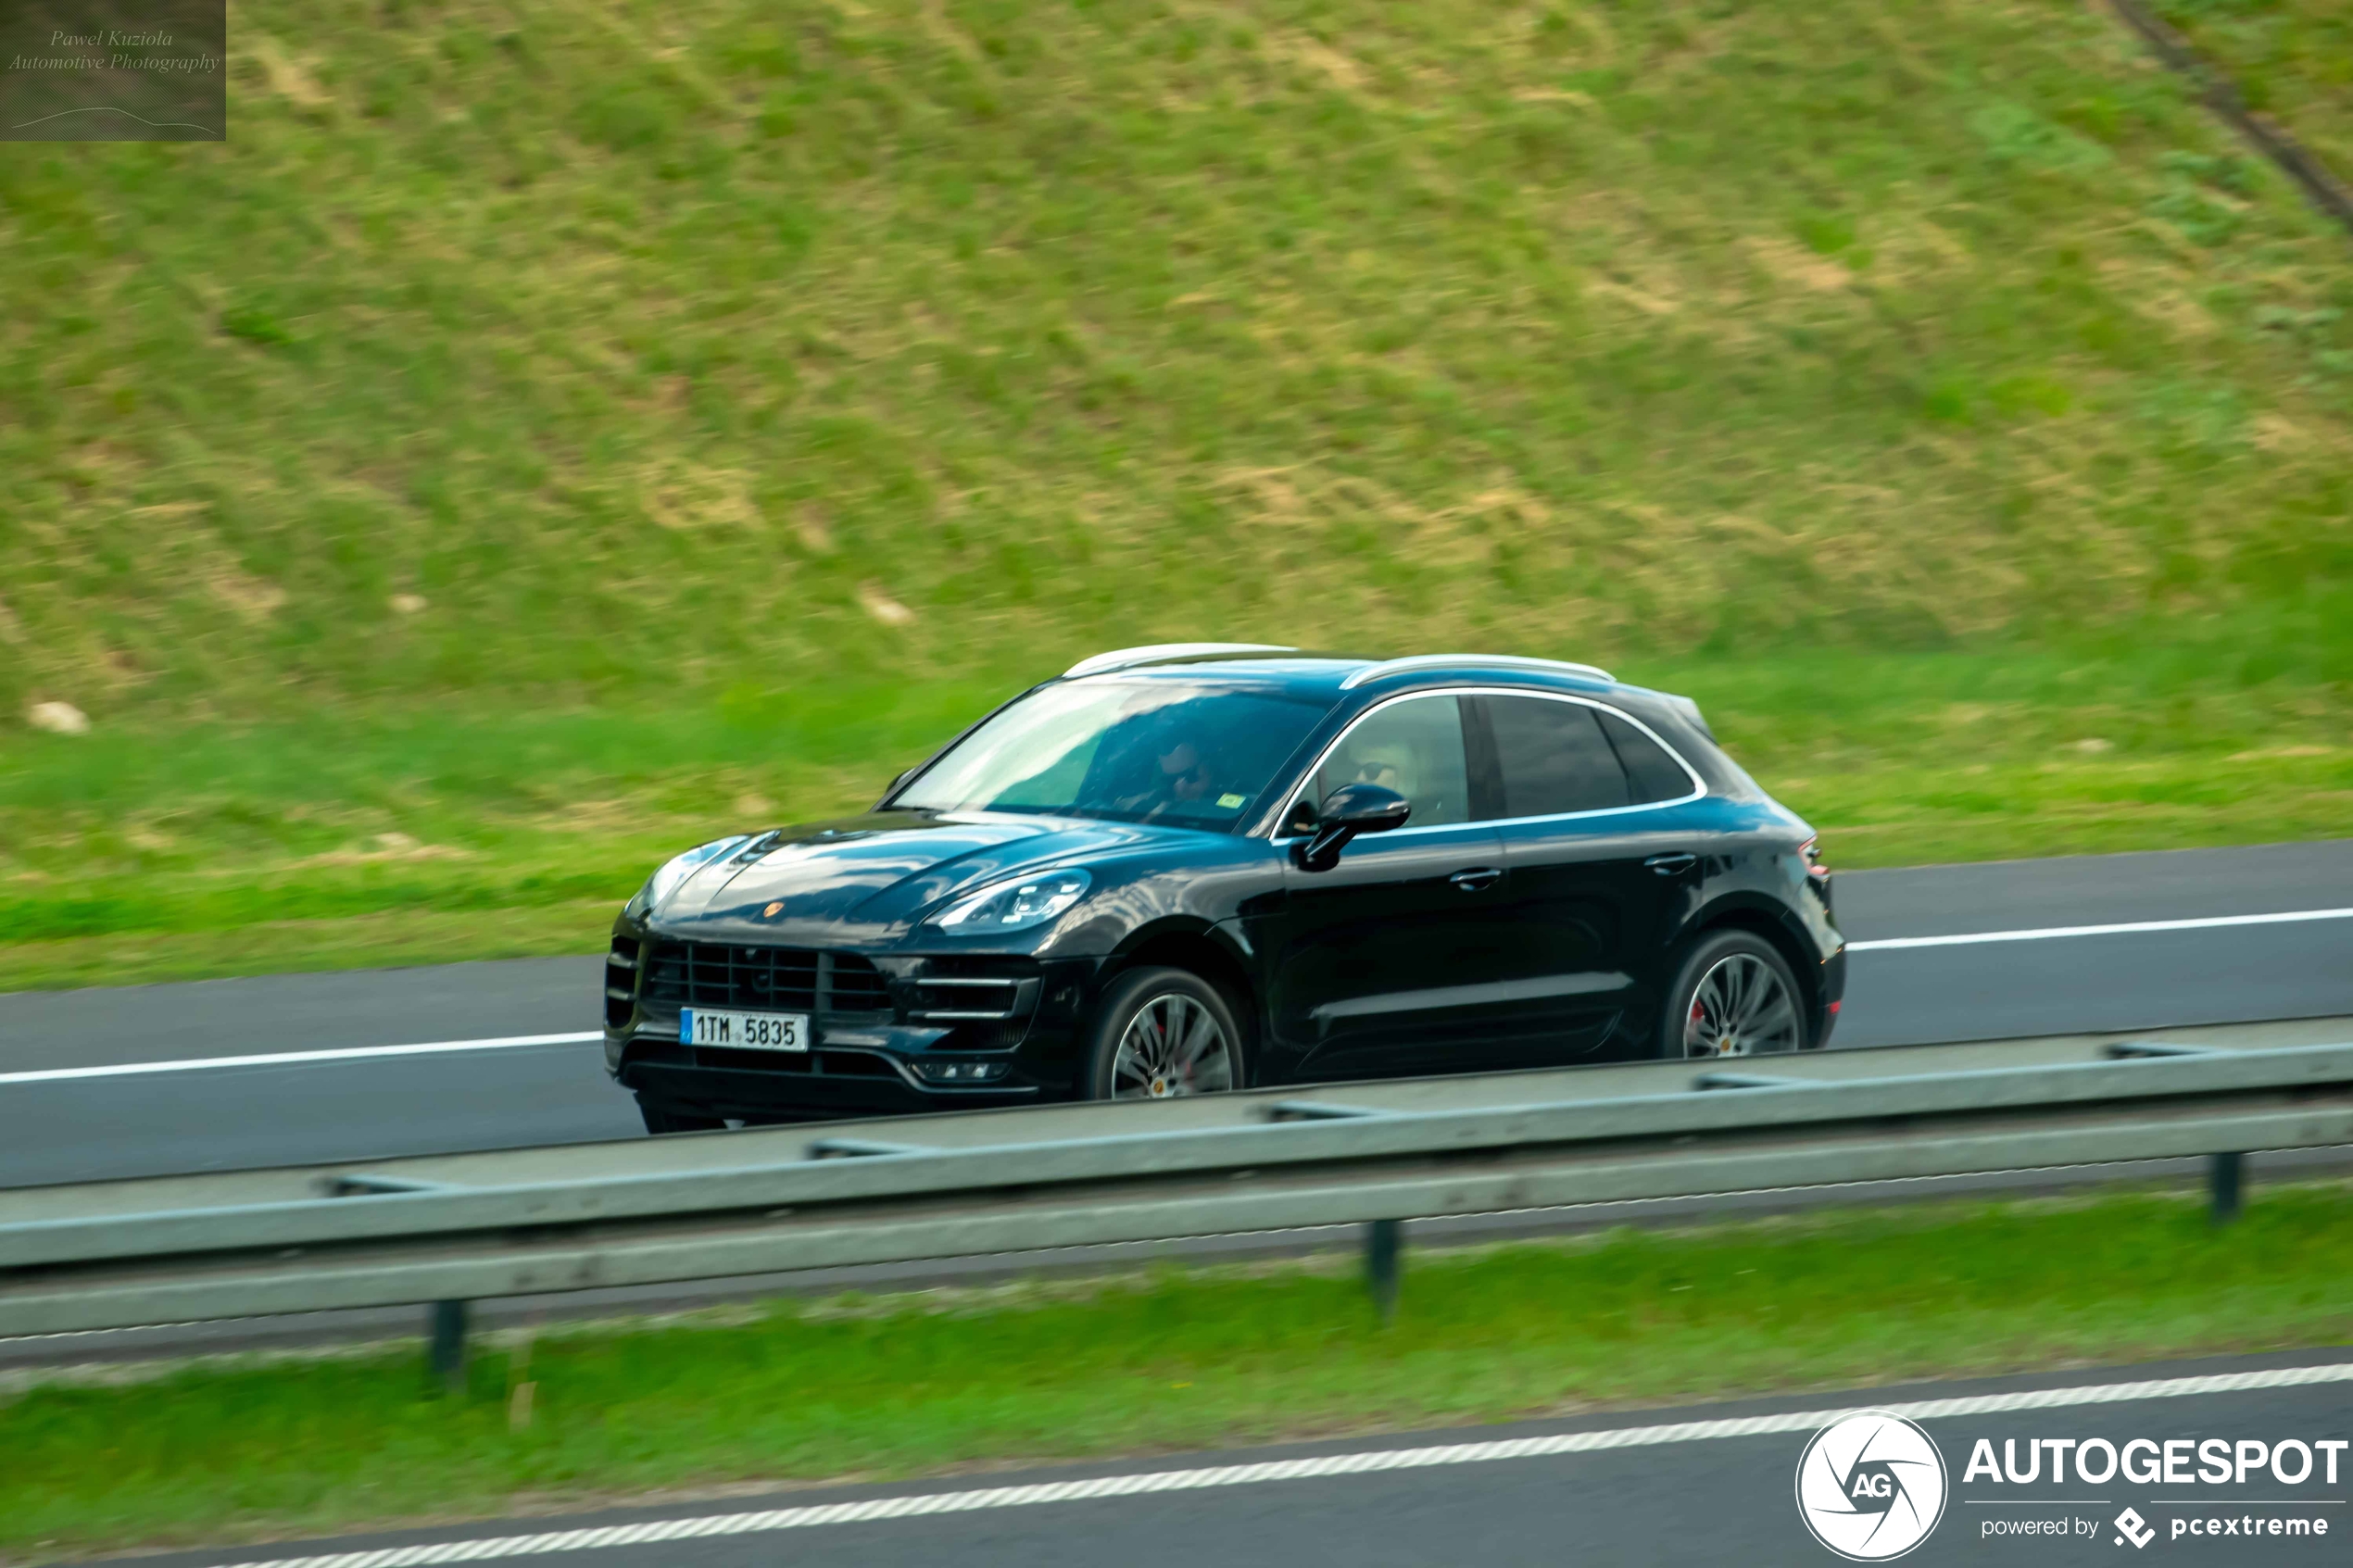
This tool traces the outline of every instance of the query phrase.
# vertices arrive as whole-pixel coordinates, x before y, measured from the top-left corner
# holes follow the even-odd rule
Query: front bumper
[[[688,1113],[758,1122],[794,1122],[999,1107],[1034,1102],[1043,1097],[1038,1085],[1001,1088],[950,1089],[921,1085],[897,1071],[849,1073],[771,1068],[715,1067],[665,1060],[643,1054],[623,1060],[615,1077],[625,1087],[664,1106]],[[812,1053],[821,1060],[836,1053]]]
[[[1822,965],[1818,1003],[1817,1029],[1814,1043],[1815,1048],[1826,1047],[1837,1023],[1843,1004],[1847,965],[1847,950],[1843,944]]]
[[[1841,1013],[1846,982],[1848,960],[1845,940],[1836,925],[1832,874],[1800,867],[1798,873],[1811,902],[1801,896],[1795,907],[1814,951],[1819,955],[1818,971],[1814,986],[1812,1049],[1826,1047]]]
[[[761,1121],[793,1121],[1013,1105],[1070,1097],[1077,1076],[1077,1022],[1093,993],[1099,962],[1090,959],[1039,961],[1026,954],[927,954],[850,948],[813,950],[723,944],[646,930],[624,915],[615,925],[605,981],[607,1071],[626,1088],[679,1112]],[[790,1054],[690,1045],[678,1038],[683,1006],[802,1012],[812,1018],[812,1049]],[[981,1082],[941,1081],[983,1067],[988,1075]],[[820,974],[812,989],[788,990],[808,974]],[[737,984],[747,975],[759,987],[755,995]]]

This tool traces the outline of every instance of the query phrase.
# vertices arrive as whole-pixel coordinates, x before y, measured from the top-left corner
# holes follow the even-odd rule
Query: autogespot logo
[[[1797,1469],[1796,1498],[1801,1516],[1815,1537],[1833,1553],[1856,1562],[1881,1562],[1899,1557],[1927,1538],[1941,1519],[1947,1500],[1947,1476],[1941,1454],[1929,1436],[1914,1423],[1883,1411],[1863,1411],[1844,1417],[1817,1432],[1805,1449]]]

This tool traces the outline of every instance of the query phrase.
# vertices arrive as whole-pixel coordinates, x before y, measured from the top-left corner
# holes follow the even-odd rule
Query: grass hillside
[[[1869,861],[2331,833],[2353,820],[2353,251],[2108,19],[2063,0],[1565,5],[954,0],[237,0],[230,145],[0,146],[0,926],[57,946],[0,956],[16,976],[144,973],[118,936],[376,913],[439,935],[234,935],[155,971],[594,941],[593,909],[685,834],[853,803],[994,695],[1105,645],[1207,635],[1396,650],[1468,645],[1595,659],[1700,695],[1749,763]],[[20,717],[42,700],[86,709],[93,735],[34,734]]]
[[[2212,66],[2236,84],[2250,107],[2283,121],[2344,181],[2353,181],[2353,12],[2337,0],[2155,0],[2154,9],[2187,36]]]

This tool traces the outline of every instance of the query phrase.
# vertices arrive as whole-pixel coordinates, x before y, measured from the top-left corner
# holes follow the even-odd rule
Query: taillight
[[[1810,837],[1800,846],[1799,853],[1805,864],[1808,876],[1817,880],[1826,880],[1831,875],[1831,869],[1822,863],[1819,857],[1818,837]]]

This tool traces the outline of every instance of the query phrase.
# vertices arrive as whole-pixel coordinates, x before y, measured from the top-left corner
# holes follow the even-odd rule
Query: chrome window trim
[[[1590,664],[1525,656],[1466,654],[1414,655],[1370,665],[1352,672],[1340,684],[1340,690],[1351,690],[1367,682],[1392,673],[1459,664],[1475,664],[1571,672],[1614,683],[1615,677],[1606,671]]]
[[[1321,750],[1293,790],[1288,795],[1269,834],[1269,844],[1277,847],[1303,840],[1308,834],[1278,835],[1281,825],[1289,821],[1305,790],[1312,785],[1325,761],[1363,723],[1390,706],[1441,697],[1456,698],[1470,692],[1470,688],[1437,688],[1396,694],[1367,707]],[[1377,835],[1385,841],[1414,834],[1494,827],[1494,820],[1398,827]]]
[[[1281,834],[1281,825],[1287,822],[1325,762],[1358,726],[1384,709],[1396,703],[1434,697],[1518,696],[1576,704],[1610,714],[1639,730],[1686,772],[1693,786],[1690,794],[1664,800],[1570,812],[1480,819],[1466,822],[1400,827],[1377,836],[1388,839],[1414,834],[1471,829],[1496,829],[1520,823],[1579,820],[1659,809],[1682,805],[1705,797],[1708,792],[1705,780],[1671,743],[1637,717],[1608,702],[1567,693],[1484,685],[1422,689],[1389,696],[1365,709],[1322,749],[1289,795],[1267,836],[1271,846],[1281,847],[1302,841],[1309,834]]]

